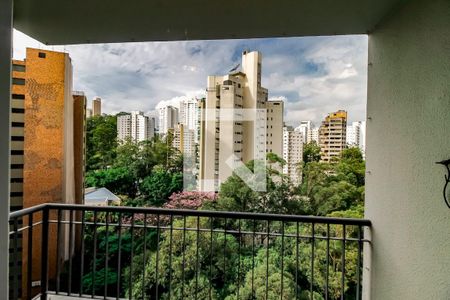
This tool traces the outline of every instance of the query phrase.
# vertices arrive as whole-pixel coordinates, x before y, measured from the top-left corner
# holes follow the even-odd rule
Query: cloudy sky
[[[269,98],[281,98],[285,100],[285,120],[288,124],[296,126],[303,120],[311,120],[318,124],[328,112],[343,108],[349,112],[350,121],[364,120],[366,108],[367,58],[367,36],[346,36],[234,40],[134,43],[118,44],[105,44],[47,47],[15,30],[14,35],[14,58],[23,60],[26,47],[31,47],[68,52],[71,56],[74,68],[74,89],[84,91],[89,99],[99,95],[103,100],[102,111],[108,113],[116,113],[122,111],[141,110],[148,113],[154,110],[160,101],[204,95],[207,75],[222,75],[240,62],[242,50],[257,50],[263,53],[262,72],[262,85],[269,89]]]

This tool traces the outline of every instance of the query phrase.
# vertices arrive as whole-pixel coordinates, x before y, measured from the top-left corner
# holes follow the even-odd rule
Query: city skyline
[[[158,104],[162,101],[169,101],[205,96],[206,76],[225,73],[239,63],[240,54],[244,49],[262,51],[265,63],[262,80],[262,84],[270,90],[269,98],[283,99],[286,105],[285,118],[287,125],[298,126],[301,120],[311,120],[318,125],[325,114],[343,108],[349,112],[349,121],[365,120],[367,57],[367,36],[345,36],[302,38],[291,38],[203,41],[162,42],[144,43],[106,44],[47,47],[15,30],[14,35],[14,57],[21,58],[26,47],[37,47],[70,52],[74,66],[74,88],[85,92],[89,100],[97,96],[102,98],[102,112],[113,114],[123,111],[141,110],[150,115],[155,114]]]

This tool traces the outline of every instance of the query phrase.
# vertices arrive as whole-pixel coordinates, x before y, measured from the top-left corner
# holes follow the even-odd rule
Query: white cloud
[[[122,111],[140,110],[150,112],[164,103],[175,103],[181,99],[198,96],[204,96],[207,75],[223,75],[240,61],[240,54],[243,49],[260,50],[263,55],[263,75],[262,84],[269,89],[269,98],[282,97],[285,101],[285,120],[290,124],[296,126],[301,120],[310,119],[317,123],[329,112],[339,109],[347,109],[351,120],[360,120],[365,118],[367,59],[367,36],[347,36],[304,38],[262,39],[216,41],[196,41],[106,44],[47,47],[15,30],[14,35],[14,57],[19,59],[24,58],[25,47],[42,48],[70,53],[74,68],[74,89],[84,91],[90,99],[98,94],[103,100],[103,110],[108,113],[116,113]]]

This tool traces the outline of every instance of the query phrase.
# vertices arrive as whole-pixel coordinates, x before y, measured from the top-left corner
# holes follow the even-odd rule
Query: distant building
[[[310,129],[308,133],[308,138],[307,136],[308,143],[313,142],[317,142],[315,143],[319,144],[319,128],[315,127],[314,127]]]
[[[285,126],[283,129],[283,158],[286,163],[283,167],[283,174],[287,174],[291,181],[291,182],[297,185],[301,183],[301,168],[300,163],[302,162],[303,150],[303,137],[301,132],[295,130],[289,126]]]
[[[339,110],[339,111],[329,114],[322,123],[319,132],[319,145],[321,149],[321,160],[325,162],[331,162],[335,158],[339,158],[341,153],[346,147],[346,140],[347,118],[347,112],[343,110]]]
[[[159,134],[162,135],[166,135],[169,129],[174,128],[179,122],[179,111],[176,107],[168,105],[163,107],[159,108]]]
[[[347,145],[351,147],[359,147],[364,156],[365,148],[365,121],[358,121],[356,122],[352,122],[351,126],[347,126],[347,133],[346,137],[347,141]]]
[[[92,109],[91,108],[87,108],[86,111],[86,118],[91,118],[93,115]]]
[[[92,116],[101,116],[101,98],[97,97],[95,97],[92,101]]]
[[[44,203],[60,203],[79,204],[83,203],[81,186],[84,172],[85,97],[80,93],[72,93],[72,64],[69,55],[65,53],[36,49],[27,48],[25,61],[12,60],[12,79],[11,150],[11,192],[10,197],[11,211],[34,206]],[[34,282],[40,280],[40,260],[39,255],[33,255],[33,262],[28,261],[27,245],[28,239],[26,231],[22,237],[22,260],[33,266],[32,274],[27,274],[27,268],[22,269],[22,282],[25,284],[29,275]],[[56,252],[57,244],[55,235],[49,235],[49,278],[54,280],[56,272],[55,266],[57,259],[61,265],[67,259],[66,252],[66,243],[62,244],[59,257]],[[40,228],[36,228],[33,232],[33,244],[40,244]],[[66,241],[69,230],[64,230],[61,234],[61,241]],[[27,298],[25,285],[22,287],[22,298]]]
[[[199,138],[198,134],[199,130],[199,108],[198,99],[192,98],[194,99],[184,100],[180,102],[179,119],[179,123],[184,125],[185,130],[190,130],[194,131],[194,139],[195,143],[198,143]]]
[[[136,142],[153,139],[155,132],[155,122],[154,118],[150,118],[140,111],[133,111],[130,113],[119,113],[117,116],[117,128],[118,140],[123,141],[129,138]]]
[[[274,153],[281,157],[283,152],[283,135],[282,137],[284,120],[283,118],[284,106],[284,102],[281,100],[270,100],[265,103],[266,105],[266,114],[267,118],[266,127],[267,127],[266,134],[266,152]]]
[[[302,137],[304,143],[309,143],[310,141],[310,132],[312,128],[312,122],[310,121],[301,121],[300,125],[294,129],[296,131],[301,133]]]
[[[168,130],[172,135],[172,146],[178,150],[179,150],[181,154],[189,156],[195,158],[196,151],[195,134],[195,130],[187,129],[184,124],[179,123],[173,128]]]
[[[206,191],[217,190],[222,182],[226,180],[232,173],[234,169],[233,164],[240,162],[247,163],[255,158],[255,153],[261,157],[265,157],[266,152],[273,152],[282,158],[282,135],[283,113],[283,102],[278,100],[268,101],[268,90],[261,86],[261,69],[262,57],[261,53],[244,51],[242,55],[242,71],[233,69],[229,74],[222,76],[207,76],[207,94],[205,102],[200,105],[206,109],[201,114],[199,156],[200,160],[199,175],[200,190]],[[257,109],[266,110],[266,128],[255,127],[255,122],[239,119],[243,116],[237,112],[233,119],[222,119],[221,110]]]

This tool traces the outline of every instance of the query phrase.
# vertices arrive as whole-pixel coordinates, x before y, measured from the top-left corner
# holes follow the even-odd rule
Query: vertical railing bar
[[[361,260],[362,250],[362,227],[360,226],[358,226],[358,245],[357,272],[357,283],[356,300],[358,300],[360,299],[361,291],[360,292],[361,286],[361,266],[362,258]]]
[[[116,289],[116,299],[118,300],[120,297],[121,277],[121,261],[122,255],[121,251],[122,245],[122,214],[123,213],[119,212],[118,217],[119,218],[118,223],[118,263]]]
[[[285,224],[283,220],[282,222],[282,227],[281,232],[282,236],[280,237],[282,238],[281,245],[281,292],[280,299],[283,299],[283,295],[284,289],[283,291],[284,285],[284,233]]]
[[[80,283],[79,296],[81,297],[83,293],[83,287],[84,259],[84,252],[85,242],[84,238],[85,224],[85,210],[82,210],[81,217],[81,235],[80,233],[81,241],[81,253],[80,272]]]
[[[210,300],[212,299],[212,274],[213,256],[213,217],[210,217],[210,257],[209,276],[209,296]]]
[[[223,274],[224,282],[226,282],[226,269],[227,271],[226,264],[226,255],[227,249],[226,251],[227,245],[227,218],[224,218],[224,241],[223,264]]]
[[[60,280],[61,268],[60,264],[61,250],[61,234],[62,230],[61,229],[62,225],[61,221],[62,217],[62,210],[58,208],[57,219],[57,243],[56,264],[56,294],[59,294],[60,290]]]
[[[314,298],[313,290],[314,288],[314,268],[315,250],[315,223],[312,223],[311,234],[311,275],[310,294],[310,299],[313,300]]]
[[[93,255],[92,270],[91,281],[92,285],[91,298],[94,298],[95,294],[95,285],[96,269],[96,265],[97,245],[97,211],[94,211],[94,218],[93,231],[94,229],[93,238]]]
[[[184,214],[183,219],[183,231],[182,250],[183,248],[182,255],[182,285],[181,289],[182,299],[184,299],[185,298],[184,293],[185,275],[185,261],[186,243],[186,217]]]
[[[48,284],[48,258],[49,224],[49,208],[45,206],[42,210],[42,229],[41,264],[41,300],[47,300]]]
[[[160,235],[160,216],[161,215],[157,214],[157,238],[156,245],[157,249],[156,258],[156,292],[156,298],[154,299],[159,299],[159,294],[158,296],[159,288],[159,253]]]
[[[270,232],[270,220],[267,220],[267,230],[266,249],[266,280],[265,295],[265,299],[268,299],[268,295],[269,277],[269,256]]]
[[[143,283],[145,283],[146,271],[146,267],[147,263],[146,259],[147,243],[147,215],[148,214],[144,213],[144,226],[143,230],[144,234],[143,249],[143,262],[144,260],[143,269]],[[142,289],[142,299],[145,299],[145,289]]]
[[[238,267],[237,286],[237,300],[239,300],[240,296],[241,275],[240,264],[241,266],[241,219],[239,219],[238,222],[238,262]]]
[[[105,230],[105,263],[104,282],[104,299],[108,298],[107,297],[108,287],[108,280],[107,282],[108,274],[109,254],[109,224],[110,214],[111,213],[107,212],[106,213],[105,219],[106,217],[105,223],[106,221]]]
[[[252,243],[252,266],[251,283],[252,295],[252,299],[256,298],[255,297],[254,282],[254,278],[255,260],[255,247],[256,229],[256,221],[257,220],[253,219],[253,224]]]
[[[73,241],[74,237],[74,232],[73,228],[74,220],[74,210],[69,210],[69,260],[68,281],[68,293],[66,293],[70,296],[71,294],[72,282],[72,278],[73,258],[73,249],[74,245]]]
[[[18,256],[19,258],[18,251],[18,217],[15,217],[13,226],[14,230],[13,246],[14,250],[14,266],[13,287],[13,298],[14,300],[19,299],[19,267]],[[29,277],[29,273],[28,276],[28,281],[30,281]]]
[[[130,243],[131,243],[130,248],[130,257],[129,284],[129,299],[131,300],[132,298],[132,291],[133,269],[133,259],[134,253],[133,249],[134,239],[134,221],[135,215],[136,214],[132,213],[131,221],[131,225],[130,232],[131,236]]]
[[[329,298],[329,269],[330,251],[330,225],[331,224],[327,223],[327,231],[326,250],[326,270],[325,289],[325,300],[328,300]]]
[[[28,214],[28,224],[29,228],[28,233],[28,251],[27,256],[28,254],[27,275],[27,297],[31,298],[32,288],[32,271],[33,263],[32,259],[33,243],[33,213]]]
[[[298,299],[299,295],[299,286],[298,282],[299,278],[298,279],[299,263],[299,223],[297,220],[296,225],[296,269],[295,274],[296,292],[296,299]]]
[[[346,226],[347,225],[343,224],[343,230],[342,249],[342,261],[341,280],[341,300],[343,300],[345,297],[344,293],[345,291],[345,252],[346,240],[345,242],[346,236]]]
[[[195,288],[195,299],[198,299],[198,286],[199,268],[200,267],[199,260],[199,244],[200,226],[200,218],[201,217],[197,216],[197,223],[196,242],[196,269]]]
[[[169,273],[168,292],[168,299],[172,299],[171,298],[172,290],[171,292],[172,286],[171,287],[172,277],[172,261],[173,241],[173,216],[171,213],[170,218],[170,223],[169,242]]]

